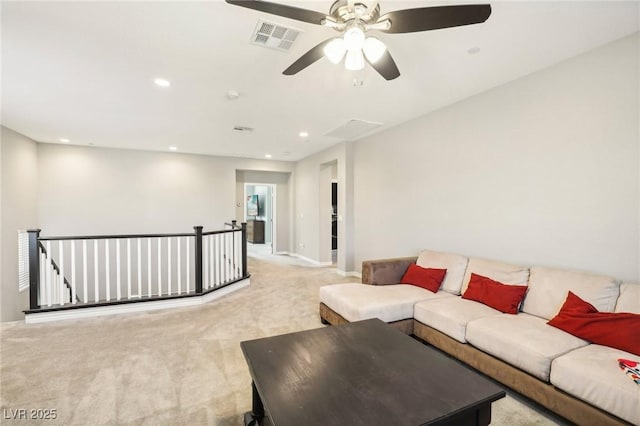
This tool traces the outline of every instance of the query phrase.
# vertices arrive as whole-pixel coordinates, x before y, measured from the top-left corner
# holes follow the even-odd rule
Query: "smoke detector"
[[[277,50],[288,52],[302,31],[281,25],[261,20],[259,20],[251,37],[251,44]]]

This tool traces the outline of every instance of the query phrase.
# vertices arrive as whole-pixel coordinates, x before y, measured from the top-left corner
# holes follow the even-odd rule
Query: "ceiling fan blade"
[[[327,44],[334,39],[329,39],[322,42],[316,46],[311,49],[303,55],[283,72],[284,75],[292,75],[296,74],[310,65],[314,63],[320,59],[325,55],[323,50],[326,44]]]
[[[370,65],[384,78],[388,81],[396,78],[400,76],[400,73],[395,62],[387,49],[379,60],[374,63],[365,58]]]
[[[271,14],[296,20],[313,24],[321,25],[322,21],[327,17],[325,14],[311,10],[304,9],[271,2],[256,0],[225,0],[229,4],[243,7]]]
[[[467,25],[481,23],[487,20],[491,13],[491,7],[488,3],[484,5],[461,5],[430,7],[392,11],[380,17],[378,22],[388,19],[391,23],[390,29],[381,31],[389,33],[407,33],[432,30]]]

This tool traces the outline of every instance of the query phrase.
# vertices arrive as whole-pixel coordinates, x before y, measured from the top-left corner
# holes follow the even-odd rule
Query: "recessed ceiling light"
[[[475,54],[479,53],[481,49],[478,47],[473,47],[467,50],[468,54],[472,55]]]
[[[309,133],[305,131],[301,131],[299,134],[300,137],[305,138],[309,136]]]
[[[170,81],[167,80],[162,78],[158,78],[154,79],[154,81],[155,84],[161,87],[168,87],[171,85]]]
[[[178,150],[177,149],[177,147],[175,146],[171,146],[170,145],[169,150],[174,151]]]
[[[239,94],[237,91],[233,90],[228,90],[226,94],[227,99],[230,100],[236,100],[239,98]]]
[[[69,139],[65,138],[60,138],[59,141],[63,143],[69,143],[70,141]]]
[[[272,155],[270,154],[265,154],[265,158],[270,159],[272,158]]]

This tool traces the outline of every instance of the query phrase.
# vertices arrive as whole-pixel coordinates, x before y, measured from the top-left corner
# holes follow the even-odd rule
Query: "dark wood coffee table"
[[[497,385],[438,351],[405,335],[379,320],[374,319],[242,342],[241,347],[248,364],[253,383],[253,411],[245,415],[245,425],[272,424],[277,426],[300,425],[339,426],[372,425],[489,425],[491,418],[491,403],[505,396],[505,392]]]

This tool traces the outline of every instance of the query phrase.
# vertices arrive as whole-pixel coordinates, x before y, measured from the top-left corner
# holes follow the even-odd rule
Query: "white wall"
[[[347,273],[354,271],[353,232],[354,225],[353,206],[353,187],[352,168],[353,160],[351,143],[340,143],[326,150],[306,158],[296,163],[295,203],[295,223],[296,227],[295,242],[295,252],[301,256],[319,262],[325,259],[320,254],[321,243],[320,238],[327,232],[321,224],[320,214],[321,208],[325,211],[325,206],[321,206],[321,198],[318,193],[322,184],[330,185],[332,175],[331,171],[323,178],[322,170],[326,168],[328,164],[335,164],[337,170],[338,192],[338,252],[337,267],[339,271]],[[330,208],[331,199],[329,192],[327,212]]]
[[[45,144],[40,144],[38,149],[39,181],[39,215],[43,235],[72,235],[191,232],[194,225],[203,225],[206,230],[222,229],[224,223],[236,217],[236,169],[290,172],[294,163],[195,155]]]
[[[639,36],[631,36],[443,109],[380,134],[358,141],[354,146],[355,224],[355,250],[358,269],[363,259],[417,254],[423,247],[526,264],[542,264],[610,274],[622,279],[640,279],[640,184]]]
[[[0,187],[1,211],[0,246],[1,252],[0,321],[4,322],[8,321],[19,320],[23,318],[22,310],[28,309],[28,291],[18,293],[18,246],[17,239],[18,231],[38,227],[37,210],[38,189],[37,184],[38,169],[37,158],[37,145],[34,141],[7,128],[1,126],[0,147]]]

